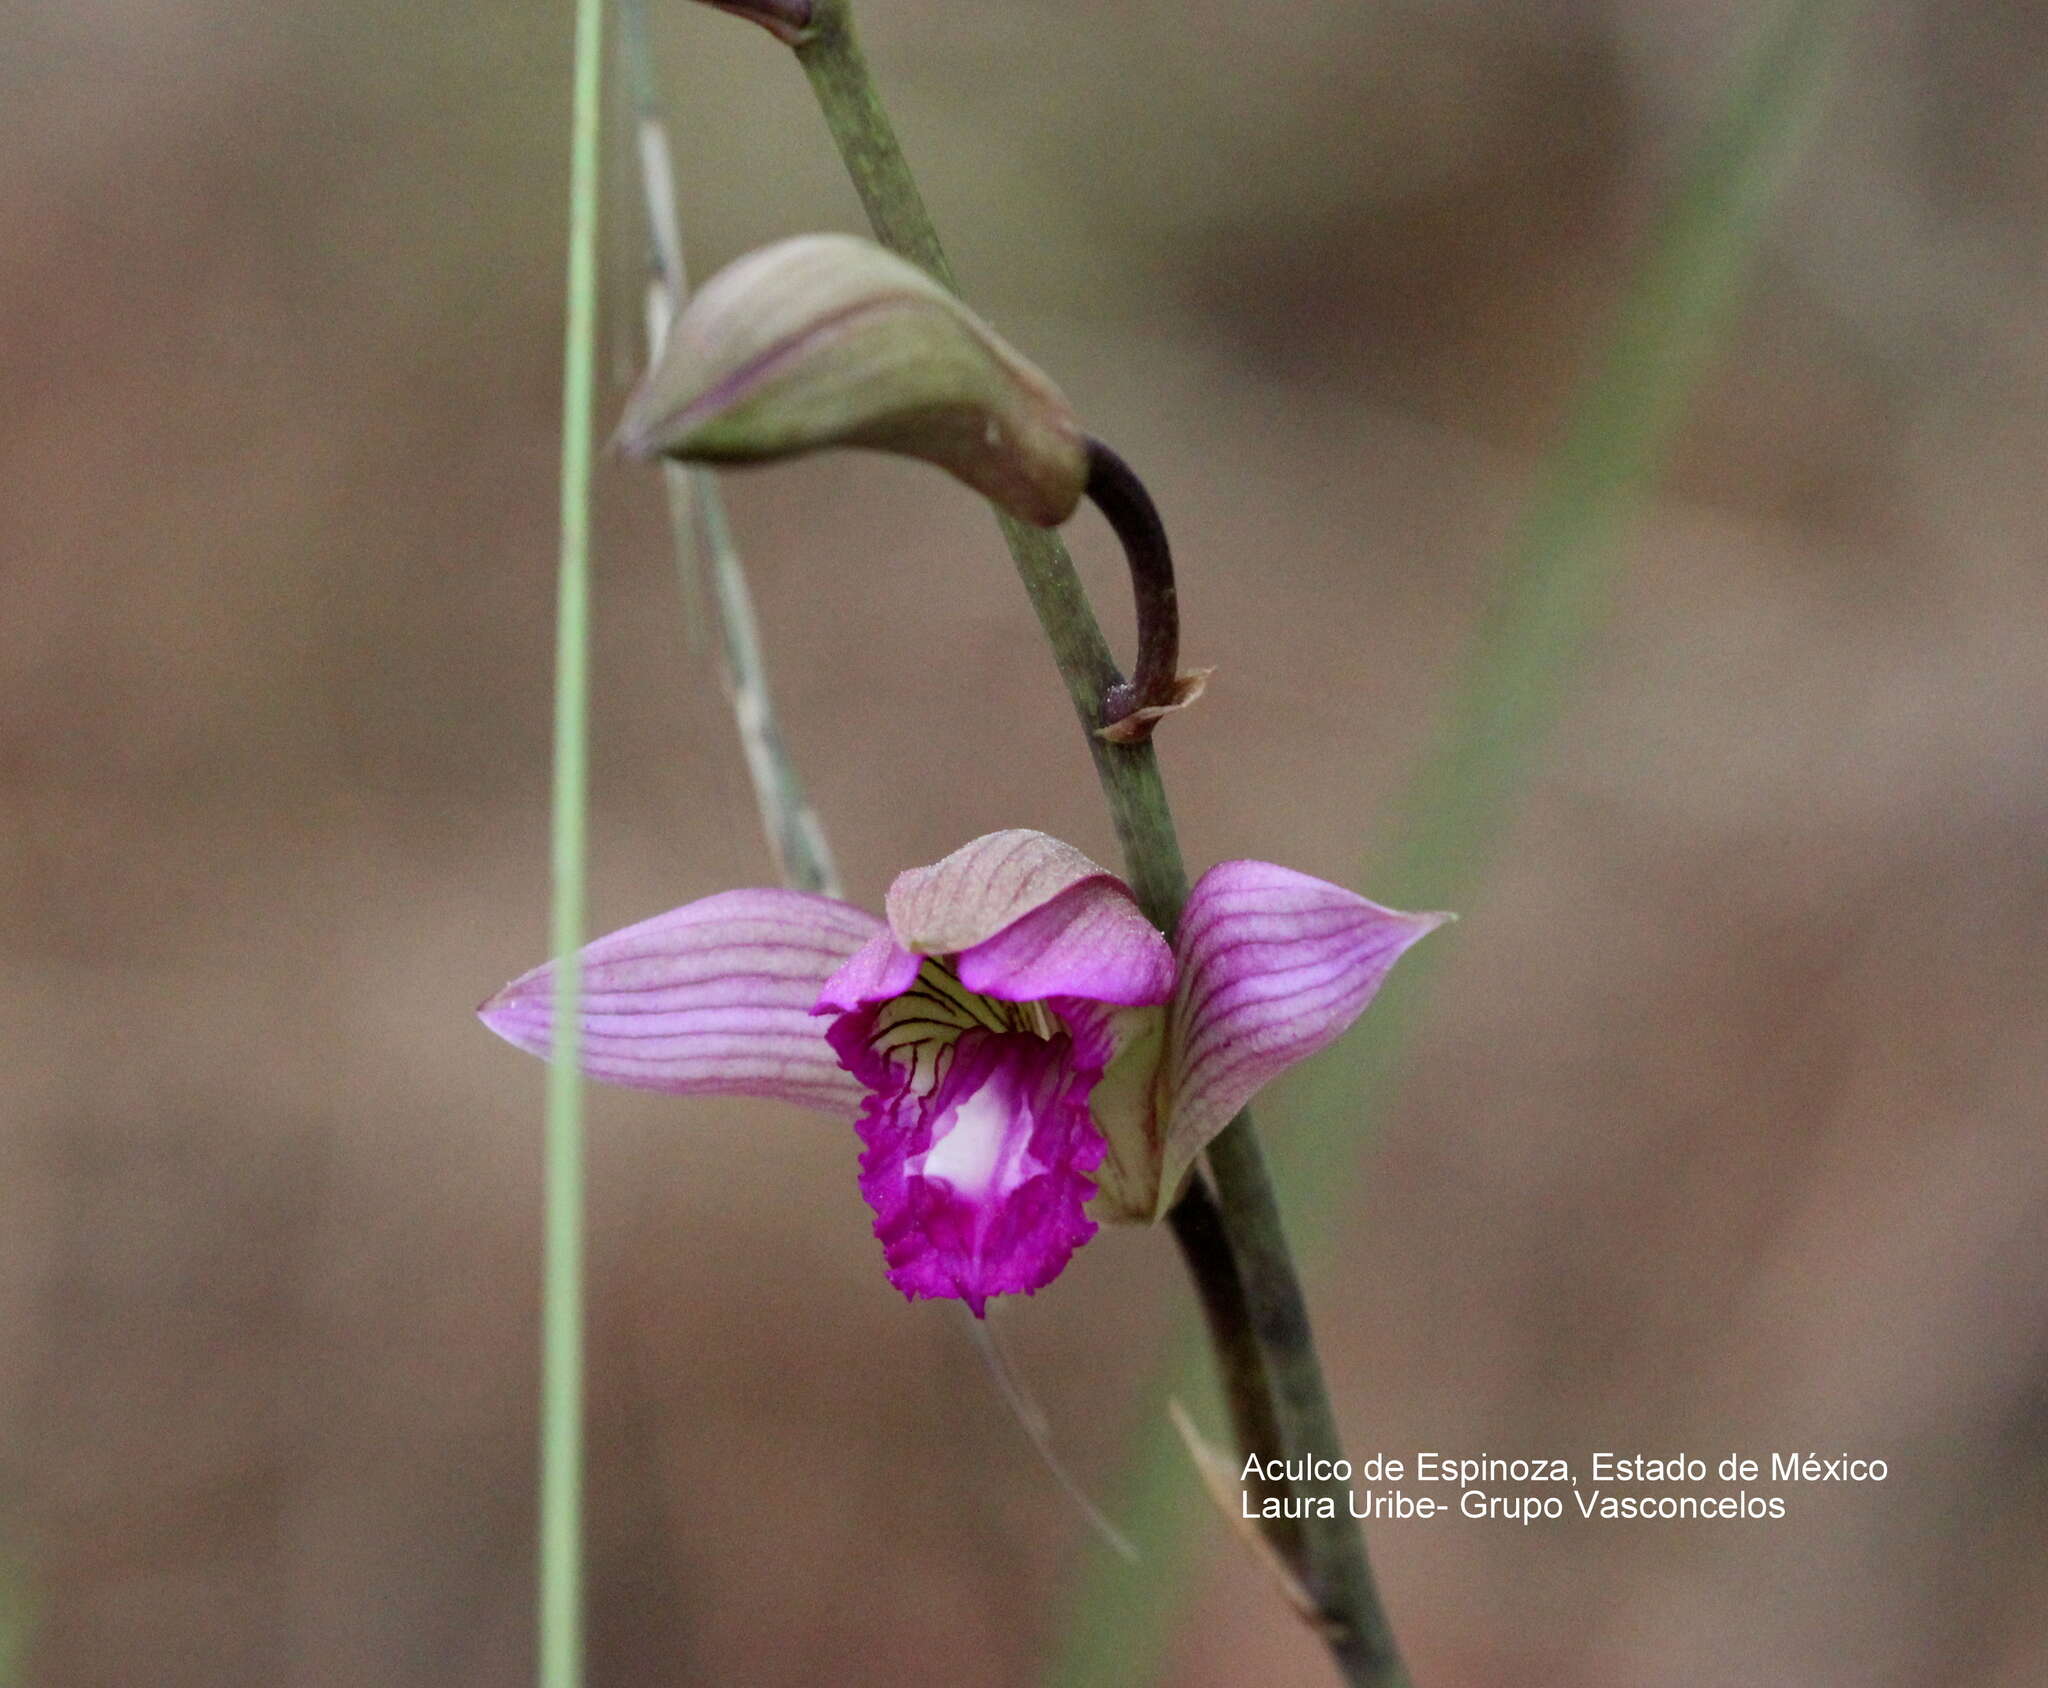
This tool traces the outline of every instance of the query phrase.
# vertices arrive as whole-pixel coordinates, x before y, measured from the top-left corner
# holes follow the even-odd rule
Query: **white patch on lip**
[[[970,1202],[983,1202],[993,1193],[1005,1193],[1046,1169],[1028,1150],[1032,1121],[1021,1107],[1014,1083],[1004,1083],[1000,1070],[986,1084],[951,1109],[930,1149],[905,1168],[911,1175],[942,1181]]]

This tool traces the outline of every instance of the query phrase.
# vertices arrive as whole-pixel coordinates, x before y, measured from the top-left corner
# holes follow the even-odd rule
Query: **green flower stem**
[[[1092,611],[1063,541],[1057,534],[999,514],[997,519],[1032,607],[1049,642],[1083,730],[1110,813],[1130,885],[1148,917],[1171,937],[1188,893],[1188,879],[1155,754],[1150,743],[1116,744],[1097,736],[1106,697],[1124,680]]]
[[[1272,1184],[1249,1115],[1240,1115],[1208,1149],[1216,1196],[1213,1228],[1199,1206],[1174,1226],[1211,1319],[1224,1325],[1218,1344],[1240,1446],[1265,1457],[1340,1457],[1335,1422]],[[1058,535],[1004,518],[999,523],[1080,719],[1116,829],[1131,885],[1149,918],[1171,936],[1187,894],[1187,877],[1155,756],[1149,744],[1115,745],[1096,737],[1105,698],[1122,678]],[[820,0],[796,50],[878,240],[957,290],[949,265],[861,53],[847,0]],[[1374,1593],[1358,1527],[1341,1504],[1334,1520],[1306,1519],[1274,1540],[1314,1602],[1334,1656],[1351,1683],[1379,1685],[1399,1680],[1389,1629]],[[1219,1277],[1226,1254],[1232,1271]]]
[[[918,187],[911,174],[856,36],[850,0],[813,0],[810,24],[794,48],[879,243],[919,265],[957,294],[958,286]]]
[[[1170,1212],[1169,1223],[1199,1297],[1216,1367],[1224,1382],[1225,1397],[1233,1404],[1233,1426],[1244,1448],[1277,1448],[1283,1439],[1240,1265],[1209,1184],[1197,1176]],[[1300,1520],[1267,1520],[1263,1530],[1290,1569],[1302,1565],[1306,1554]],[[1288,1485],[1254,1479],[1246,1481],[1244,1489],[1260,1501],[1289,1493]]]
[[[1851,0],[1791,0],[1761,25],[1648,238],[1620,311],[1506,551],[1494,601],[1477,631],[1440,740],[1397,809],[1405,823],[1377,858],[1375,891],[1403,906],[1472,909],[1526,788],[1528,779],[1628,564],[1627,527],[1651,494],[1691,399],[1725,339],[1776,188],[1818,109],[1838,47],[1861,8]],[[1134,1538],[1148,1548],[1147,1575],[1133,1576],[1097,1555],[1078,1582],[1062,1653],[1049,1681],[1065,1688],[1156,1683],[1166,1633],[1191,1575],[1187,1547],[1173,1534],[1167,1483],[1184,1455],[1173,1430],[1147,1417],[1135,1435],[1120,1511]],[[1343,1051],[1297,1080],[1299,1125],[1289,1139],[1285,1179],[1298,1243],[1311,1256],[1333,1229],[1360,1150],[1360,1123],[1387,1112],[1405,1049],[1445,955],[1424,945],[1402,967]],[[1148,1395],[1158,1401],[1187,1388],[1200,1357],[1186,1339],[1174,1345]]]

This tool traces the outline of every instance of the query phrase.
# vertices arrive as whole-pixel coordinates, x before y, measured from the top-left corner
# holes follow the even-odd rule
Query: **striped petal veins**
[[[990,1296],[1031,1293],[1053,1279],[1101,1220],[1144,1222],[1164,1216],[1206,1145],[1266,1082],[1337,1038],[1364,1008],[1402,952],[1447,916],[1403,914],[1270,862],[1226,861],[1201,878],[1181,915],[1177,956],[1122,882],[1070,846],[1033,831],[993,832],[893,883],[885,921],[830,898],[774,888],[720,893],[596,940],[582,954],[580,1065],[600,1080],[679,1095],[758,1095],[853,1118],[861,1143],[860,1178],[891,1282],[909,1297],[958,1297],[980,1316]],[[555,969],[548,964],[512,981],[479,1010],[499,1036],[542,1057],[552,1052]]]

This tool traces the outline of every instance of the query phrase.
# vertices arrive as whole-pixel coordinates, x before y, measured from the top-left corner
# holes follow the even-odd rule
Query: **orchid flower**
[[[582,951],[582,1070],[600,1081],[670,1093],[765,1096],[852,1118],[863,1146],[859,1178],[892,1283],[908,1297],[958,1297],[980,1317],[990,1296],[1032,1292],[1051,1281],[1102,1219],[1152,1221],[1164,1213],[1201,1150],[1272,1077],[1336,1039],[1364,1009],[1403,950],[1448,917],[1389,911],[1342,888],[1267,862],[1231,860],[1210,869],[1192,890],[1179,924],[1178,953],[1145,918],[1127,885],[1070,846],[1033,830],[992,833],[893,882],[884,920],[830,897],[784,889],[743,889],[710,896],[596,940]],[[512,981],[479,1010],[486,1025],[515,1046],[545,1056],[551,1047],[552,963]]]

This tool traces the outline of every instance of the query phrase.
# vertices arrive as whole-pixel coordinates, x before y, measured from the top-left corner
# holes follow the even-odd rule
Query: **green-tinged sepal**
[[[1051,527],[1071,516],[1089,479],[1085,435],[1055,385],[931,277],[866,240],[818,234],[787,240],[747,255],[713,277],[675,321],[659,360],[630,402],[617,439],[631,454],[717,462],[763,462],[834,446],[860,446],[917,457],[945,469],[1020,520]]]
[[[1094,1176],[1098,1192],[1089,1205],[1090,1216],[1099,1222],[1150,1224],[1164,1211],[1161,1193],[1164,1131],[1160,1089],[1166,1031],[1166,1012],[1160,1007],[1135,1007],[1116,1010],[1113,1022],[1116,1054],[1090,1097],[1090,1111],[1108,1149]]]

